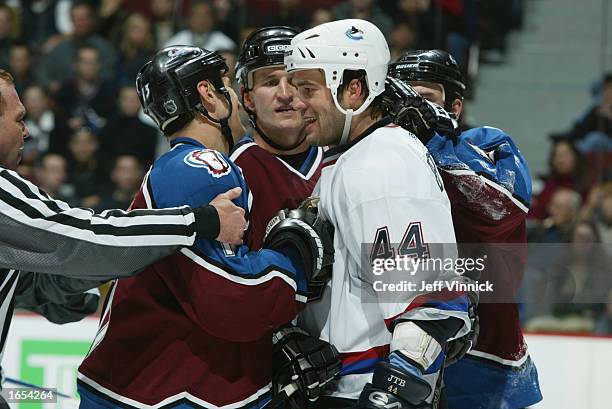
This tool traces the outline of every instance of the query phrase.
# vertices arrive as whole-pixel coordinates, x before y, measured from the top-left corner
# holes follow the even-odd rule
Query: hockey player
[[[236,146],[231,158],[241,169],[251,193],[249,227],[245,235],[246,244],[253,250],[261,248],[268,223],[280,210],[297,208],[303,200],[310,196],[320,175],[323,153],[322,147],[311,147],[306,139],[303,112],[306,106],[297,96],[297,89],[288,82],[288,77],[283,65],[284,53],[291,40],[297,33],[294,29],[284,26],[272,26],[258,29],[246,39],[238,58],[236,78],[241,85],[242,104],[248,114],[255,134],[245,136]],[[273,366],[272,370],[273,392],[277,397],[286,385],[282,383],[288,380],[279,369],[285,360],[283,352],[275,343],[272,359]],[[295,392],[290,398],[291,405],[302,407],[317,397],[324,383],[309,389],[309,396]],[[283,332],[290,331],[301,333],[300,329],[287,324],[273,335],[273,339],[280,337]],[[340,362],[336,360],[336,365],[329,365],[330,379],[340,371]],[[327,344],[316,339],[321,346]]]
[[[305,113],[309,140],[320,146],[335,145],[325,155],[318,191],[320,195],[319,217],[329,220],[335,228],[333,273],[321,300],[310,304],[300,316],[299,322],[310,333],[321,337],[338,348],[343,365],[340,379],[332,384],[318,404],[322,408],[353,406],[359,408],[421,408],[432,404],[447,341],[465,335],[470,329],[466,294],[449,291],[377,293],[366,275],[371,260],[362,261],[362,243],[373,243],[372,258],[385,257],[397,251],[399,256],[424,257],[430,243],[455,243],[450,205],[436,169],[428,159],[427,150],[415,136],[383,118],[379,96],[384,90],[390,54],[386,40],[378,28],[368,21],[352,19],[321,24],[294,37],[285,56],[285,68],[307,106]],[[452,257],[453,250],[447,248],[436,252],[435,257]],[[375,302],[364,302],[364,297],[373,294]]]
[[[455,140],[433,134],[429,140],[420,136],[433,156],[439,168],[450,198],[457,241],[465,243],[482,243],[483,248],[489,243],[526,243],[526,217],[531,194],[531,180],[525,159],[510,137],[500,129],[487,127],[466,130]],[[472,409],[523,408],[541,400],[536,368],[529,356],[520,325],[517,307],[506,299],[487,299],[487,294],[481,294],[481,301],[478,307],[480,330],[476,346],[462,359],[447,368],[444,377],[449,409]],[[426,99],[443,106],[457,118],[461,117],[463,99],[466,88],[460,70],[451,55],[440,50],[406,52],[396,63],[390,65],[390,75],[403,80]],[[481,280],[493,280],[503,284],[513,297],[524,272],[525,257],[519,246],[506,246],[505,251],[490,251],[485,269],[481,274]],[[519,250],[514,254],[507,252],[511,249]]]
[[[269,400],[270,378],[271,330],[293,319],[305,300],[307,277],[321,266],[323,246],[315,230],[303,221],[289,218],[282,221],[268,232],[266,247],[279,249],[250,252],[246,246],[231,248],[210,240],[198,240],[194,245],[148,267],[137,278],[117,281],[114,285],[101,319],[100,328],[88,356],[79,369],[79,389],[82,408],[149,407],[153,406],[259,408]],[[232,130],[240,130],[237,96],[229,86],[225,61],[218,54],[195,47],[177,46],[161,50],[139,71],[137,89],[145,111],[169,138],[172,148],[155,162],[134,201],[135,208],[150,208],[183,204],[198,205],[208,202],[217,191],[240,185],[243,193],[237,202],[246,209],[248,192],[240,171],[226,156],[233,144]],[[316,362],[305,369],[319,370]]]
[[[250,209],[251,218],[245,240],[251,249],[261,249],[267,223],[281,208],[294,209],[311,194],[319,177],[323,154],[322,147],[311,147],[306,138],[303,116],[305,105],[296,95],[297,91],[289,82],[283,63],[284,51],[297,33],[293,28],[282,26],[272,26],[256,30],[245,41],[238,59],[236,75],[241,87],[243,106],[249,116],[254,134],[245,136],[236,146],[231,158],[242,170],[253,197]]]

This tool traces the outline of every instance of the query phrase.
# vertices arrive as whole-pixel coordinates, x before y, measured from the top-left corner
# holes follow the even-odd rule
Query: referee
[[[191,246],[197,237],[217,240],[233,244],[241,244],[245,222],[243,210],[230,201],[240,195],[240,189],[234,189],[216,197],[209,206],[193,209],[187,206],[169,209],[124,211],[110,210],[95,215],[91,209],[69,207],[66,203],[54,200],[34,185],[20,177],[16,172],[28,131],[24,123],[25,109],[16,92],[12,76],[6,70],[0,70],[0,363],[12,315],[16,289],[19,285],[19,270],[38,273],[29,273],[27,282],[36,287],[29,290],[37,294],[37,302],[62,302],[70,297],[111,279],[131,276],[144,267],[184,246]],[[63,277],[45,275],[39,273],[58,275]],[[0,408],[4,407],[0,396]],[[41,276],[32,278],[31,274]]]

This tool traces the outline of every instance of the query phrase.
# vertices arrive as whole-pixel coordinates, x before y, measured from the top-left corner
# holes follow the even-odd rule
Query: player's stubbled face
[[[283,138],[277,142],[290,144],[294,142],[288,139],[297,139],[305,125],[303,116],[306,105],[300,99],[296,88],[289,83],[287,74],[282,67],[271,67],[258,70],[253,73],[253,88],[245,97],[245,105],[257,114],[257,124],[267,136],[273,139]]]
[[[291,83],[295,85],[298,89],[300,98],[306,103],[306,110],[304,114],[304,118],[306,125],[307,140],[313,145],[324,146],[335,145],[341,136],[344,123],[344,116],[336,107],[330,91],[325,84],[325,79],[322,71],[313,69],[311,70],[301,70],[290,74]]]

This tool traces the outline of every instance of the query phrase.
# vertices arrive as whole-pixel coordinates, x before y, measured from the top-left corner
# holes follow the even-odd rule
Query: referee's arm
[[[14,172],[0,167],[0,267],[68,276],[96,280],[104,280],[129,276],[155,261],[174,252],[179,247],[192,245],[197,237],[215,238],[219,233],[219,218],[215,209],[211,206],[194,210],[186,206],[179,208],[129,211],[111,210],[96,214],[90,209],[68,207],[66,203],[52,199],[46,194]]]

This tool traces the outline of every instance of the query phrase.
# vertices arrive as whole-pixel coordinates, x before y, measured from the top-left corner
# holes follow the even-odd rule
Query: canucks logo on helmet
[[[363,38],[364,31],[359,29],[354,26],[351,26],[345,33],[345,34],[349,39],[356,40],[362,40]]]

